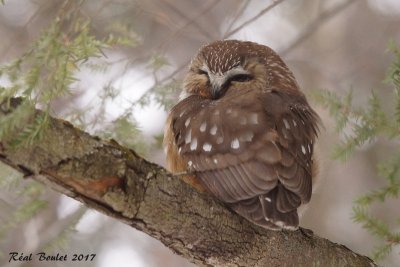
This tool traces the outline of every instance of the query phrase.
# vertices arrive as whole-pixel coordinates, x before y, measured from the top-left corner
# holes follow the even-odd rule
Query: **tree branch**
[[[61,193],[80,201],[86,205],[146,233],[159,240],[175,252],[200,266],[377,266],[368,258],[355,253],[345,247],[314,235],[310,230],[302,229],[295,231],[269,231],[254,225],[232,212],[209,195],[197,192],[178,178],[173,176],[161,167],[147,161],[131,150],[121,146],[116,141],[105,141],[90,135],[74,127],[68,122],[52,118],[43,139],[28,147],[11,148],[5,141],[0,141],[0,160],[23,173],[28,178],[32,178]],[[0,120],[13,114],[11,110],[5,110],[0,104]],[[14,106],[19,105],[14,100]]]
[[[296,38],[297,39],[293,42],[283,50],[279,52],[281,55],[285,55],[296,48],[297,47],[306,40],[310,36],[326,22],[330,20],[330,19],[344,10],[352,4],[356,2],[356,0],[348,0],[348,1],[337,4],[336,6],[319,14],[317,18],[307,26],[304,30],[300,31],[302,33]]]
[[[244,22],[240,25],[234,29],[229,31],[230,32],[225,33],[224,38],[224,39],[230,36],[231,36],[242,29],[250,24],[255,21],[266,13],[273,9],[276,6],[284,1],[285,0],[273,0],[271,4],[265,8],[260,11],[257,15],[248,20]]]

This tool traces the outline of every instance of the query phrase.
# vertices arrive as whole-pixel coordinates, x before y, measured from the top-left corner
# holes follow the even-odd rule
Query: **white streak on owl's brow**
[[[286,79],[286,77],[280,72],[276,72],[276,71],[273,73],[281,79]]]
[[[197,149],[197,138],[193,138],[193,139],[190,144],[190,150],[193,151]]]
[[[231,143],[231,148],[236,149],[237,149],[241,146],[240,145],[238,138],[235,138]]]
[[[205,143],[203,146],[203,150],[207,152],[211,151],[212,147],[212,145],[208,143]]]
[[[207,123],[205,122],[203,122],[200,127],[201,128],[199,128],[201,132],[205,132],[205,131],[207,127]]]
[[[215,125],[214,124],[210,130],[210,134],[212,135],[215,135],[217,132],[217,126]]]
[[[270,63],[268,61],[267,63],[269,67],[280,67],[280,65],[276,62],[274,61]]]
[[[187,133],[185,137],[185,143],[188,144],[191,142],[191,128]]]
[[[311,148],[310,144],[307,145],[308,149],[308,152],[311,153]]]

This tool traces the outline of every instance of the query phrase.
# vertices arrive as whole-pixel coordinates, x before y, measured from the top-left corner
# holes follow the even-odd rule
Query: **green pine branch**
[[[98,38],[93,33],[90,21],[81,11],[83,1],[65,0],[60,4],[60,8],[54,19],[50,24],[31,45],[28,51],[12,61],[0,66],[0,110],[8,110],[14,100],[20,102],[13,111],[0,119],[0,137],[1,143],[13,146],[29,146],[40,139],[45,138],[51,112],[52,103],[56,100],[71,95],[78,82],[77,74],[84,68],[98,72],[105,72],[111,64],[107,61],[105,56],[107,51],[117,46],[135,46],[138,42],[138,37],[129,29],[120,25],[112,25],[103,38]],[[0,242],[5,242],[17,227],[38,215],[47,207],[47,201],[43,198],[45,192],[40,184],[33,182],[19,183],[22,179],[9,174],[2,169],[0,173],[0,188],[2,192],[12,191],[16,198],[12,200],[12,205],[0,198],[0,206],[11,211],[2,215],[0,229]],[[121,133],[115,133],[116,137],[126,138],[128,144],[144,143],[133,120],[117,120],[114,130],[121,131]],[[65,244],[69,233],[73,230],[73,225],[77,223],[81,216],[78,216],[71,227],[67,227],[58,237],[46,245],[50,249]],[[80,121],[82,126],[87,123],[85,116],[88,111],[88,106],[83,110],[74,110],[70,117]],[[114,97],[113,92],[109,91],[103,95],[103,102]],[[43,112],[35,115],[35,108],[40,108]],[[0,0],[0,4],[6,4],[4,0]]]
[[[117,45],[128,45],[136,43],[132,38],[111,34],[102,39],[96,38],[91,32],[90,21],[80,16],[80,1],[64,1],[72,3],[73,8],[67,11],[63,9],[43,34],[35,41],[27,52],[10,63],[0,67],[0,77],[4,78],[9,85],[0,85],[0,103],[8,101],[11,97],[20,96],[24,98],[23,104],[19,106],[19,114],[14,113],[0,123],[0,140],[16,139],[10,142],[17,145],[29,145],[36,139],[42,137],[48,122],[47,118],[50,111],[52,101],[70,94],[74,84],[78,81],[76,75],[84,66],[93,67],[92,59],[104,58],[104,50]],[[38,120],[30,121],[35,106],[41,108],[46,114]],[[15,130],[22,132],[15,137],[14,134]]]
[[[360,224],[372,234],[378,237],[382,241],[376,247],[372,253],[372,257],[377,260],[382,260],[392,251],[394,247],[400,245],[400,233],[397,229],[400,224],[400,219],[396,226],[391,226],[390,222],[384,220],[370,214],[372,205],[377,204],[385,205],[387,199],[394,199],[399,202],[400,186],[400,153],[396,152],[400,150],[399,142],[400,140],[400,49],[394,42],[390,42],[389,49],[394,55],[395,59],[388,69],[386,77],[384,81],[392,86],[393,90],[393,107],[382,107],[381,100],[377,95],[376,91],[372,91],[367,104],[365,108],[355,107],[352,103],[353,90],[350,90],[348,94],[342,97],[330,91],[321,90],[312,92],[312,95],[316,102],[328,109],[331,115],[336,120],[336,129],[338,133],[342,135],[342,140],[335,146],[334,150],[333,157],[340,160],[345,160],[349,158],[355,150],[367,143],[375,142],[377,139],[382,138],[392,141],[393,150],[387,154],[395,154],[390,161],[383,161],[378,164],[378,176],[383,178],[386,184],[380,188],[374,190],[364,194],[356,199],[353,208],[353,220]],[[400,213],[393,215],[400,218]]]

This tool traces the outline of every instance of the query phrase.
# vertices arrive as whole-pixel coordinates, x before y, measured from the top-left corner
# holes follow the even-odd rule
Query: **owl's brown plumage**
[[[293,75],[277,54],[270,48],[255,43],[231,40],[213,42],[201,48],[192,61],[188,75],[185,79],[180,101],[171,111],[167,121],[164,142],[167,152],[167,164],[170,171],[175,172],[186,171],[194,175],[190,179],[206,189],[241,215],[253,222],[269,229],[297,229],[299,223],[297,208],[309,201],[312,193],[313,169],[313,148],[318,129],[318,117],[308,104],[305,96],[301,93]]]

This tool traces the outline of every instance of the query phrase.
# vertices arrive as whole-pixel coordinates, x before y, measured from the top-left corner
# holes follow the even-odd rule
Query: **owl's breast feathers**
[[[217,100],[212,100],[193,95],[181,101],[172,109],[166,126],[165,141],[168,168],[173,172],[187,171],[193,174],[201,185],[240,214],[255,223],[270,229],[296,229],[299,222],[296,208],[310,200],[312,190],[313,148],[318,129],[318,117],[310,107],[302,94],[271,89],[263,91],[242,89],[242,91],[229,92],[223,97]]]

